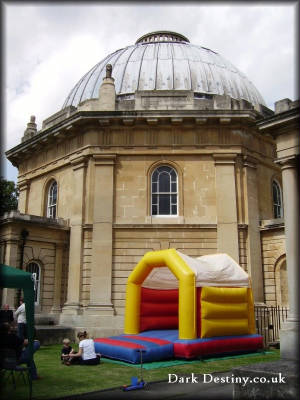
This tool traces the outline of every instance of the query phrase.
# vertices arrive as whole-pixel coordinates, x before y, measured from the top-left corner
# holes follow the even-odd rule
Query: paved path
[[[197,383],[168,383],[167,381],[161,382],[155,382],[147,384],[143,389],[125,392],[119,388],[73,396],[61,398],[60,400],[101,400],[124,399],[134,400],[138,399],[147,400],[181,400],[179,399],[188,400],[204,399],[207,400],[233,400],[233,385],[230,383],[217,383],[211,382],[203,383],[203,375],[197,373],[196,377]],[[219,373],[211,374],[215,378],[225,378],[232,375],[229,371],[226,373]],[[207,380],[211,379],[207,374]]]

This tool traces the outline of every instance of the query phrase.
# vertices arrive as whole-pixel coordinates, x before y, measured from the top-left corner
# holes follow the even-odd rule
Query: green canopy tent
[[[23,290],[26,313],[27,327],[29,352],[30,354],[30,364],[32,363],[33,357],[34,328],[34,301],[35,296],[34,285],[34,281],[31,273],[23,271],[19,269],[2,264],[1,263],[0,270],[0,288],[15,288]]]

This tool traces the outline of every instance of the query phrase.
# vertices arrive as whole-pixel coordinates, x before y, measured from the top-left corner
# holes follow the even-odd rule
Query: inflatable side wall
[[[201,320],[197,322],[201,324],[201,338],[215,337],[220,336],[255,334],[254,317],[254,313],[252,296],[250,288],[227,288],[203,287],[201,293],[201,303],[197,306],[201,308]]]
[[[197,336],[200,338],[205,338],[221,336],[254,334],[255,332],[253,300],[250,288],[228,288],[206,287],[204,288],[197,288]],[[140,325],[140,332],[151,330],[172,329],[178,329],[179,322],[178,315],[178,289],[168,290],[159,290],[155,289],[141,288]]]

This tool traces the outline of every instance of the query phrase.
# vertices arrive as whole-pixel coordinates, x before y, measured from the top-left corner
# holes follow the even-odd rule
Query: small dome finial
[[[111,64],[107,64],[106,67],[106,78],[112,78],[112,66]]]
[[[27,126],[24,132],[24,134],[21,140],[23,142],[33,137],[33,136],[37,134],[37,126],[35,122],[36,117],[32,115],[31,117],[30,115],[30,120],[27,124]]]

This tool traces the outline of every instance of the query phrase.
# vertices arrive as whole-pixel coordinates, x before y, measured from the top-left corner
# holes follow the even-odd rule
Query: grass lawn
[[[44,399],[52,399],[70,395],[95,391],[103,389],[119,387],[130,382],[131,376],[139,376],[140,372],[138,368],[109,362],[103,359],[100,365],[96,366],[85,366],[75,365],[68,367],[61,364],[60,357],[61,345],[53,345],[49,346],[42,346],[35,354],[35,360],[39,374],[42,378],[41,380],[33,381],[33,400]],[[271,350],[273,352],[252,354],[248,356],[236,358],[219,359],[214,361],[195,361],[185,364],[177,365],[154,369],[143,369],[143,379],[148,382],[168,379],[168,374],[172,373],[180,375],[188,375],[193,372],[197,374],[228,371],[235,367],[252,363],[271,361],[278,360],[280,355],[278,350]],[[17,388],[15,391],[10,383],[4,385],[1,398],[6,400],[19,400],[28,398],[28,388],[19,377],[17,384]]]

